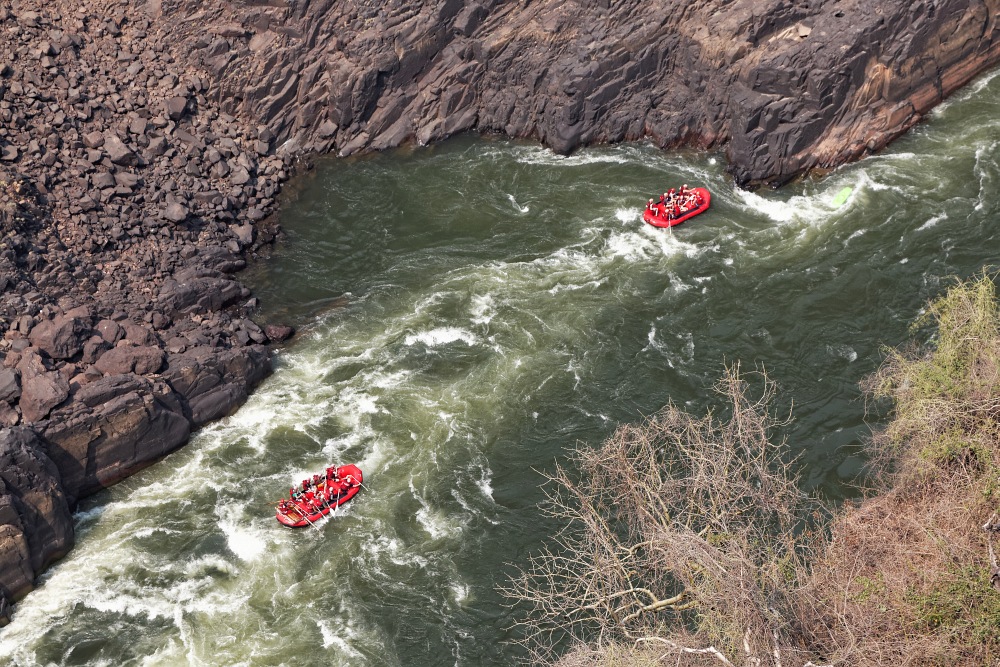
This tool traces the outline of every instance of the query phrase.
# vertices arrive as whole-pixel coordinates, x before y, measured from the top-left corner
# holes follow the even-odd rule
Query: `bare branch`
[[[547,479],[545,512],[564,526],[546,549],[529,563],[501,593],[525,610],[518,624],[533,655],[549,655],[564,639],[600,637],[604,642],[659,636],[692,609],[698,613],[685,619],[698,625],[697,639],[710,648],[689,647],[673,639],[662,639],[682,653],[713,655],[730,665],[728,654],[744,653],[746,664],[772,664],[781,667],[781,649],[793,641],[786,635],[789,586],[804,570],[802,528],[817,506],[800,492],[784,442],[771,442],[776,426],[784,424],[768,412],[775,386],[760,373],[763,390],[758,398],[750,399],[749,385],[736,368],[727,369],[716,390],[726,399],[727,420],[718,420],[712,413],[697,419],[671,405],[639,425],[623,425],[598,449],[581,447],[572,454],[569,468],[560,467]]]
[[[710,655],[728,667],[734,667],[733,663],[726,658],[719,650],[712,646],[701,648],[693,648],[683,646],[673,641],[660,637],[645,637],[637,640],[636,644],[643,642],[658,642],[666,645],[678,653],[684,654],[703,655]],[[661,660],[670,654],[663,654],[660,658]]]

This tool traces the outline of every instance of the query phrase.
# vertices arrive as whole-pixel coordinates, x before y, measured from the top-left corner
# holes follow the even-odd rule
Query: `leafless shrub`
[[[762,397],[752,401],[737,369],[728,369],[718,388],[730,404],[727,419],[694,418],[671,406],[641,425],[621,427],[599,450],[578,450],[567,470],[559,469],[550,479],[548,511],[565,526],[547,551],[534,558],[504,592],[529,610],[522,625],[534,659],[548,662],[562,649],[561,667],[645,667],[649,665],[811,665],[810,658],[853,667],[889,665],[1000,665],[1000,571],[994,541],[1000,530],[1000,320],[993,279],[985,274],[955,287],[928,307],[927,316],[938,330],[930,350],[890,351],[885,364],[866,384],[871,396],[891,399],[896,413],[886,429],[872,437],[872,451],[882,493],[843,508],[832,518],[800,494],[783,443],[771,443],[777,421],[768,410],[774,387],[766,381]],[[824,527],[826,533],[810,534],[810,526]]]
[[[803,573],[804,530],[817,506],[800,492],[784,442],[772,443],[775,427],[782,423],[769,412],[775,386],[761,373],[764,389],[760,398],[751,399],[738,367],[727,369],[716,390],[727,400],[727,418],[695,418],[671,405],[642,424],[623,426],[598,449],[577,449],[568,470],[579,471],[578,479],[561,467],[549,478],[547,512],[565,526],[502,592],[528,611],[521,625],[527,645],[538,662],[552,660],[556,648],[596,638],[597,646],[645,645],[635,658],[653,652],[692,664],[801,665],[804,661],[797,651],[790,593]]]

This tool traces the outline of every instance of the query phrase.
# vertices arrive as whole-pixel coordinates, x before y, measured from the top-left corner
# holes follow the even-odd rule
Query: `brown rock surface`
[[[57,467],[47,455],[43,444],[34,432],[26,428],[0,429],[0,564],[0,621],[5,621],[10,604],[31,590],[35,578],[48,564],[66,554],[73,543],[73,528],[68,505]]]
[[[207,85],[195,69],[166,52],[162,33],[131,3],[15,2],[14,16],[31,16],[31,21],[6,21],[0,35],[0,140],[7,161],[0,173],[0,426],[19,425],[17,432],[38,443],[55,475],[19,477],[17,493],[0,487],[0,573],[0,625],[46,563],[63,554],[73,538],[69,521],[48,521],[52,534],[42,540],[33,493],[56,490],[65,506],[152,463],[188,440],[192,426],[233,411],[272,367],[265,337],[250,320],[249,291],[230,275],[275,236],[274,225],[263,218],[274,209],[274,196],[288,173],[284,160],[261,153],[261,133],[257,123],[240,123],[204,97]],[[209,358],[191,374],[191,386],[212,388],[203,394],[176,392],[156,373],[167,364],[166,340],[207,348]],[[245,171],[248,179],[237,187],[203,168],[212,161],[232,163]],[[164,220],[163,209],[184,210],[186,215]]]
[[[97,360],[94,366],[103,373],[110,375],[133,373],[140,375],[149,375],[160,370],[165,356],[163,350],[158,347],[148,346],[120,346],[104,352]]]
[[[33,327],[29,335],[29,339],[34,346],[53,359],[69,359],[82,350],[83,342],[88,335],[89,328],[81,319],[64,315],[52,320],[46,320]]]
[[[811,168],[834,166],[883,147],[954,90],[1000,60],[1000,4],[995,0],[841,0],[821,2],[774,0],[619,2],[544,0],[528,3],[489,0],[471,3],[441,1],[424,2],[270,4],[249,9],[219,2],[183,2],[157,16],[155,24],[168,27],[216,84],[209,92],[228,112],[263,123],[274,135],[279,154],[307,151],[350,153],[413,141],[425,143],[467,130],[536,138],[562,153],[584,144],[649,138],[660,146],[726,147],[732,173],[739,183],[783,182]],[[210,29],[215,38],[205,37],[203,26],[241,26],[244,31]]]
[[[76,392],[74,401],[60,408],[42,426],[42,433],[50,456],[60,470],[66,495],[72,502],[112,484],[158,460],[187,440],[191,427],[177,398],[165,383],[130,374],[109,376],[86,385]]]

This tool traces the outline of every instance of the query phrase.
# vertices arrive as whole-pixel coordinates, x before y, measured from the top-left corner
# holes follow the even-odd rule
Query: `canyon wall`
[[[217,83],[208,94],[231,113],[264,123],[288,151],[352,153],[408,142],[429,143],[467,130],[536,139],[562,153],[581,145],[649,139],[661,147],[725,148],[731,172],[739,185],[780,184],[811,169],[832,167],[882,148],[958,87],[1000,60],[1000,4],[995,0],[837,0],[711,0],[673,1],[543,0],[525,2],[438,0],[376,3],[278,0],[248,5],[155,0],[146,7],[183,47],[180,51]]]

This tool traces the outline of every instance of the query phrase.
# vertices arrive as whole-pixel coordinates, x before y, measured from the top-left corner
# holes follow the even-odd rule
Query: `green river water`
[[[710,388],[726,362],[766,368],[796,418],[785,434],[803,462],[804,485],[834,499],[852,495],[851,483],[864,465],[860,445],[869,431],[857,382],[880,364],[882,347],[911,340],[910,324],[951,279],[1000,262],[1000,76],[987,76],[944,105],[890,151],[778,191],[745,192],[733,188],[720,155],[664,153],[643,145],[588,149],[566,158],[531,144],[471,138],[357,159],[325,161],[291,187],[281,218],[288,235],[271,258],[243,276],[262,299],[261,320],[293,323],[300,333],[277,360],[277,370],[238,413],[197,433],[191,444],[140,474],[86,501],[76,514],[77,546],[18,607],[12,624],[0,632],[0,663],[17,665],[512,665],[519,654],[507,644],[510,615],[494,588],[554,530],[537,512],[541,479],[574,445],[596,446],[620,423],[636,422],[671,400],[699,414],[716,404]],[[293,483],[333,462],[357,462],[365,472],[367,490],[317,529],[286,530],[274,520],[271,506]],[[648,195],[684,182],[707,186],[713,194],[711,211],[671,231],[646,227],[638,216]],[[845,186],[853,192],[840,207],[833,202]]]

